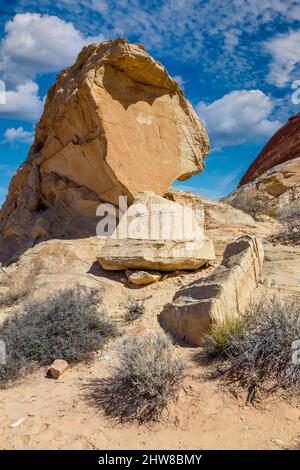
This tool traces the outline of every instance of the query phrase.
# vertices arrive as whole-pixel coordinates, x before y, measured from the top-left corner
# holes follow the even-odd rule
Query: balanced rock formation
[[[118,205],[118,196],[125,195],[131,203],[139,192],[150,190],[161,196],[177,178],[183,180],[202,170],[204,166],[203,160],[209,150],[208,137],[198,117],[176,82],[159,62],[153,59],[140,44],[129,44],[127,40],[121,38],[85,47],[79,55],[74,65],[62,71],[48,93],[43,114],[36,128],[34,142],[25,163],[21,166],[12,180],[7,198],[0,212],[0,252],[7,251],[7,260],[18,250],[31,246],[36,242],[55,236],[62,237],[87,236],[95,233],[95,212],[100,201],[105,201]]]
[[[255,180],[256,178],[277,165],[299,157],[300,155],[300,113],[288,119],[288,122],[275,133],[243,176],[239,184],[241,186]]]
[[[213,242],[205,237],[203,229],[203,212],[202,204],[199,208],[192,206],[182,205],[151,193],[147,192],[138,194],[135,202],[130,206],[121,219],[114,233],[106,239],[97,257],[99,263],[105,270],[124,270],[128,269],[170,271],[181,270],[195,270],[215,258]]]
[[[162,327],[176,336],[187,341],[192,344],[200,345],[204,334],[210,327],[213,322],[221,321],[228,317],[234,317],[244,313],[253,295],[253,291],[258,285],[261,276],[264,253],[261,241],[253,237],[245,236],[228,245],[224,253],[223,261],[220,266],[216,268],[212,275],[185,286],[179,290],[170,304],[166,305],[160,316],[160,322]]]

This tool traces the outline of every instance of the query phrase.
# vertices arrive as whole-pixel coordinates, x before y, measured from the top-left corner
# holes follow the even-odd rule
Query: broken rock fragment
[[[261,276],[264,252],[261,240],[245,235],[227,246],[224,253],[222,264],[209,276],[193,282],[180,289],[175,295],[171,303],[166,306],[160,315],[161,326],[176,336],[187,341],[192,344],[201,345],[203,335],[210,327],[213,322],[221,321],[228,317],[237,316],[243,314],[248,306],[254,290],[258,285]]]
[[[59,359],[56,359],[50,367],[49,371],[51,376],[55,379],[57,379],[62,375],[66,372],[65,371],[69,368],[69,365],[67,361]]]

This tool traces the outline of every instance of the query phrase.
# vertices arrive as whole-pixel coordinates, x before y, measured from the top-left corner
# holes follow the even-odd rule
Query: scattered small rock
[[[133,328],[128,331],[128,335],[134,337],[138,337],[142,338],[149,335],[150,334],[150,330],[147,328],[143,326],[138,326]]]
[[[271,441],[278,446],[282,448],[287,448],[288,446],[288,444],[282,440],[280,439],[272,439]]]
[[[101,354],[98,356],[98,360],[108,361],[112,358],[107,354]]]
[[[128,279],[132,284],[137,285],[147,285],[161,280],[162,276],[162,274],[156,271],[136,271],[126,270],[126,275]]]
[[[25,420],[25,418],[23,417],[19,419],[10,425],[11,428],[16,428],[20,426]]]
[[[67,361],[59,359],[56,359],[50,367],[49,371],[51,376],[55,379],[57,379],[68,369],[69,365]]]

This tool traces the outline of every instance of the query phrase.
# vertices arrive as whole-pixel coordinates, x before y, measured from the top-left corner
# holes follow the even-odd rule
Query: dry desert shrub
[[[263,202],[257,200],[256,195],[250,192],[241,190],[238,195],[233,201],[233,206],[238,209],[254,217],[259,213],[265,213],[264,209],[265,209]],[[268,212],[267,215],[271,215]]]
[[[129,323],[136,320],[142,316],[145,312],[145,308],[144,303],[145,302],[136,300],[129,298],[125,306],[125,323]]]
[[[123,422],[130,422],[136,420],[140,423],[157,420],[169,403],[177,399],[184,375],[184,364],[182,360],[174,355],[171,339],[162,332],[152,336],[138,337],[127,337],[119,344],[118,353],[118,362],[108,378],[94,380],[87,385],[87,397],[89,402],[108,416]]]
[[[282,207],[277,210],[277,216],[284,227],[285,231],[290,232],[294,232],[295,237],[297,233],[299,239],[300,221],[300,200],[296,199],[290,202],[288,206]]]
[[[99,298],[95,292],[87,293],[78,288],[62,290],[43,300],[34,300],[26,302],[21,309],[6,319],[0,328],[0,338],[6,346],[6,364],[0,365],[0,387],[3,387],[17,379],[21,375],[36,367],[49,365],[55,358],[64,359],[72,364],[91,359],[93,352],[101,348],[109,337],[116,335],[116,329],[113,323],[103,314],[98,313]]]
[[[274,394],[292,395],[300,393],[300,354],[296,351],[297,345],[300,353],[300,315],[299,301],[292,299],[285,299],[274,297],[251,306],[243,319],[242,330],[238,328],[235,333],[233,329],[228,329],[228,324],[220,324],[217,328],[218,335],[214,331],[204,345],[204,349],[208,347],[208,352],[220,350],[222,345],[226,345],[222,352],[222,356],[226,359],[222,371],[226,384],[236,384],[248,390],[248,395],[251,401],[258,390],[262,397]]]
[[[25,298],[27,294],[27,292],[23,291],[16,293],[11,293],[5,294],[0,296],[0,307],[5,308],[13,307],[14,306],[21,303]]]

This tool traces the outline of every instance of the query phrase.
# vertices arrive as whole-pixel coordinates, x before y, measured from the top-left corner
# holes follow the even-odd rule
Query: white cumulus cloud
[[[29,81],[25,83],[18,85],[15,90],[6,91],[6,104],[0,105],[0,118],[13,119],[18,119],[31,122],[35,122],[40,117],[43,107],[43,100],[41,100],[38,93],[39,89],[38,85],[35,82]]]
[[[72,64],[83,47],[93,42],[100,42],[104,39],[103,35],[85,37],[81,32],[74,27],[73,23],[64,21],[56,16],[43,15],[36,13],[21,13],[15,15],[12,19],[6,22],[4,30],[4,36],[0,44],[0,76],[6,83],[6,104],[0,104],[0,118],[15,119],[34,122],[41,116],[43,101],[39,96],[39,89],[35,80],[38,75],[57,71]]]
[[[271,120],[269,117],[274,108],[274,104],[269,97],[259,90],[235,90],[218,99],[210,104],[200,102],[196,107],[197,112],[205,124],[214,146],[226,146],[258,141],[263,138],[269,137],[280,127],[281,123],[277,120]]]
[[[290,76],[296,66],[300,64],[300,58],[299,54],[300,46],[300,31],[290,31],[287,33],[278,35],[265,43],[265,48],[272,56],[272,61],[269,68],[268,80],[269,82],[281,87],[285,85],[290,80]]]
[[[4,133],[5,142],[12,143],[10,144],[19,143],[24,143],[28,144],[32,143],[33,137],[33,132],[27,131],[22,127],[15,128],[13,127],[11,128],[7,128],[5,132]]]
[[[100,42],[104,39],[102,35],[86,37],[78,30],[74,27],[73,23],[64,21],[56,16],[43,15],[36,13],[21,13],[15,15],[13,19],[6,22],[4,30],[5,34],[0,47],[1,56],[0,67],[1,77],[9,83],[14,85],[21,84],[28,80],[33,80],[39,74],[54,72],[72,64],[76,58],[77,55],[84,46],[93,42]]]

